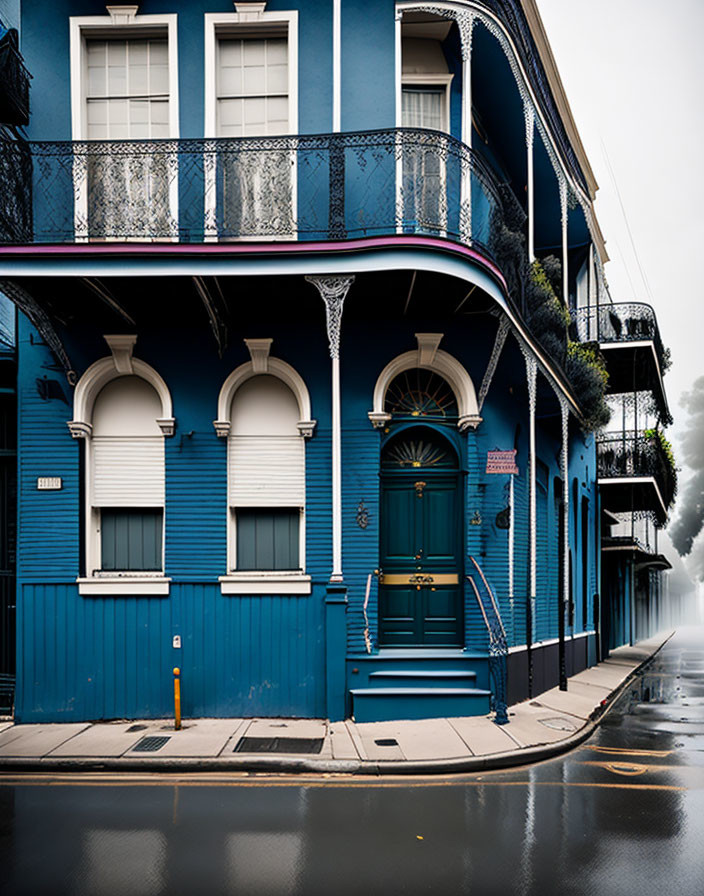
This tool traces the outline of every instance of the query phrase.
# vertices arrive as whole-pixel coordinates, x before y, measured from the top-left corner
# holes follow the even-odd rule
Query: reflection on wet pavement
[[[208,894],[414,894],[570,894],[703,896],[704,880],[704,631],[684,629],[668,642],[638,678],[625,689],[591,739],[565,757],[521,769],[440,779],[299,779],[217,775],[178,780],[163,777],[30,778],[0,787],[0,891],[9,894]]]

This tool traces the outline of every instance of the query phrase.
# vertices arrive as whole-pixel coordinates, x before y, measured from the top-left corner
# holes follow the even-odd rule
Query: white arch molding
[[[255,376],[264,374],[276,377],[288,386],[295,396],[298,405],[300,417],[297,427],[301,436],[308,438],[312,436],[317,421],[311,419],[311,405],[308,390],[302,378],[292,366],[277,358],[267,356],[264,360],[255,358],[255,352],[252,351],[253,359],[237,367],[224,382],[218,397],[218,415],[213,424],[218,437],[227,437],[231,430],[231,410],[233,397],[237,391],[246,381]]]
[[[155,420],[164,436],[172,436],[175,428],[175,421],[171,396],[168,387],[162,377],[148,363],[132,357],[132,352],[137,336],[104,336],[113,354],[94,362],[82,375],[76,387],[74,395],[73,419],[66,424],[74,438],[91,438],[93,429],[92,416],[94,403],[101,390],[111,381],[121,376],[135,375],[149,383],[156,391],[161,403],[161,416]]]
[[[394,378],[404,371],[415,368],[430,370],[442,376],[450,386],[457,400],[459,413],[458,428],[462,431],[476,428],[482,421],[479,411],[474,385],[467,371],[459,361],[448,353],[437,348],[442,334],[416,334],[419,344],[418,349],[401,354],[389,362],[378,377],[373,394],[373,409],[367,414],[374,428],[383,428],[391,418],[390,414],[384,410],[384,406],[387,389]]]

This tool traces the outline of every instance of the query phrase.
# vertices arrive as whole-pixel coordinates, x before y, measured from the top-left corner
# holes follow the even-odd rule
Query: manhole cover
[[[575,731],[577,727],[574,723],[566,719],[555,717],[557,718],[540,719],[540,723],[549,728],[557,730],[571,731]]]
[[[323,744],[323,738],[309,738],[275,737],[271,738],[257,737],[242,737],[235,746],[233,752],[262,753],[284,753],[307,754],[317,754],[321,752]]]
[[[131,733],[146,730],[148,726],[143,724],[135,724],[127,729],[127,733]]]
[[[381,738],[379,739],[375,739],[374,743],[378,746],[398,746],[397,740],[393,738]]]
[[[164,746],[171,738],[164,736],[148,736],[141,739],[133,748],[133,752],[155,752]]]

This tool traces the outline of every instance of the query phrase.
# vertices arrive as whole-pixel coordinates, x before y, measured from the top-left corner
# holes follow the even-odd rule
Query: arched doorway
[[[462,496],[458,457],[450,439],[436,427],[425,425],[406,425],[383,445],[381,460],[380,543],[379,640],[382,647],[456,647],[463,644],[462,582],[463,566],[462,535]]]

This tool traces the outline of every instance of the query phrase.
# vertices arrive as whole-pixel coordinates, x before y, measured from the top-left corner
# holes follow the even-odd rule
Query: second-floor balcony
[[[156,241],[191,243],[240,240],[335,240],[391,234],[421,233],[477,246],[491,256],[496,234],[504,221],[504,205],[511,198],[480,158],[462,143],[443,133],[411,128],[329,135],[179,140],[2,143],[0,150],[0,244]]]
[[[608,510],[617,513],[635,511],[653,511],[660,522],[664,522],[668,509],[674,498],[676,487],[676,473],[659,439],[650,432],[623,431],[602,433],[597,440],[598,472],[604,506]]]
[[[667,366],[667,353],[662,342],[655,313],[649,304],[634,303],[613,303],[572,310],[571,314],[577,337],[582,341],[598,341],[609,371],[608,392],[614,394],[651,390],[660,408],[662,420],[669,416],[662,380],[662,376]]]

